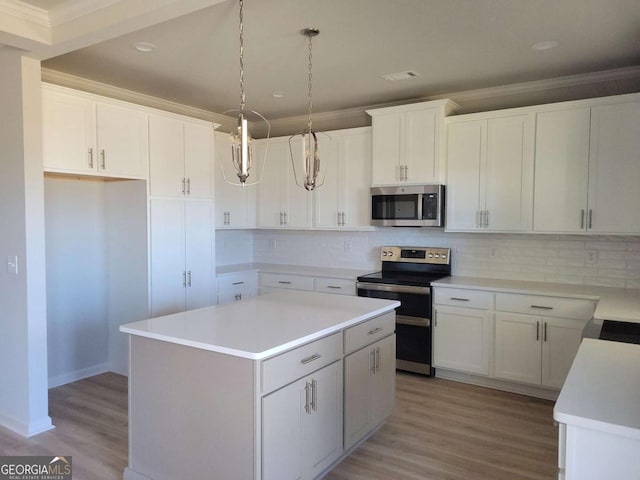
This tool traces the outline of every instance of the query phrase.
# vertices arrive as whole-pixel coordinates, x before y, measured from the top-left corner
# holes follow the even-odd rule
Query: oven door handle
[[[430,296],[430,287],[410,286],[406,285],[384,284],[375,283],[357,282],[356,286],[359,289],[371,290],[376,291],[382,291],[402,293],[406,293],[419,294],[423,295]]]
[[[421,317],[415,317],[403,315],[396,315],[396,324],[407,325],[411,326],[424,327],[430,327],[431,323],[430,319]]]

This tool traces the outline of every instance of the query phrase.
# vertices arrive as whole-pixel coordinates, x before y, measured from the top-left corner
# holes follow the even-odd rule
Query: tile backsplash
[[[251,262],[293,264],[363,269],[373,271],[380,268],[379,250],[382,245],[437,246],[452,248],[453,273],[457,275],[634,288],[640,288],[640,236],[519,235],[515,234],[470,234],[448,233],[436,229],[414,228],[382,228],[371,231],[357,232],[338,231],[220,230],[216,231],[216,257],[219,265]]]

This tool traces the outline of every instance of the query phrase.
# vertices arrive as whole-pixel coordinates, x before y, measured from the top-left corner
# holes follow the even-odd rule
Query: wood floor
[[[557,432],[552,420],[553,402],[448,381],[398,373],[397,380],[397,401],[394,413],[384,426],[324,478],[332,480],[551,480],[556,478],[557,450]],[[73,455],[74,480],[119,480],[127,463],[127,381],[125,377],[109,373],[50,390],[50,410],[56,429],[27,440],[0,427],[0,455]]]

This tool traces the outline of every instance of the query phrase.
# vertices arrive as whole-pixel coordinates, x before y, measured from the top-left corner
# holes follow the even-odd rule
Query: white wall
[[[105,371],[108,359],[107,300],[107,234],[106,211],[106,183],[57,178],[45,178],[45,215],[46,221],[48,345],[49,386],[54,387],[74,380]]]
[[[481,234],[445,233],[439,229],[419,228],[382,228],[367,232],[339,232],[255,230],[253,234],[253,251],[246,231],[218,232],[219,243],[225,242],[227,258],[238,260],[251,257],[257,262],[352,268],[376,270],[380,268],[379,251],[382,245],[446,246],[452,248],[453,274],[458,275],[621,287],[640,288],[640,236],[621,237],[595,236],[539,235]]]
[[[47,379],[46,298],[41,123],[40,79],[40,62],[21,57],[20,52],[9,48],[0,48],[0,162],[0,298],[0,424],[27,437],[52,428],[48,412]],[[10,255],[18,257],[18,273],[14,274],[7,271],[7,259]]]

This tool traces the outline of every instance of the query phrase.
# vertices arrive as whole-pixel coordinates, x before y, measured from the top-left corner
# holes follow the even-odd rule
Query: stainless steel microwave
[[[371,187],[371,225],[379,226],[444,227],[445,185],[420,185],[414,186]]]

